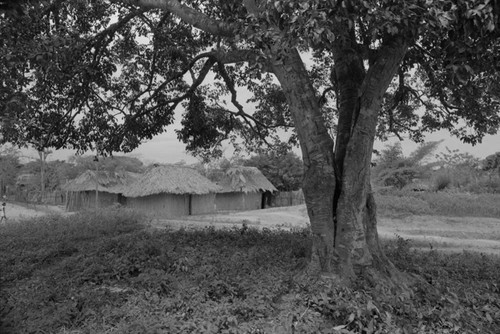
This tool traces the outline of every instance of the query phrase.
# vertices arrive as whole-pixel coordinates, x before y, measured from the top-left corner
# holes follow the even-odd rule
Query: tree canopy
[[[130,151],[140,143],[163,131],[173,120],[174,110],[183,103],[185,108],[179,137],[193,153],[212,149],[235,132],[249,140],[279,140],[274,128],[294,126],[282,90],[268,72],[269,55],[265,54],[271,46],[278,49],[293,46],[312,56],[309,74],[328,119],[336,119],[338,89],[329,70],[336,58],[332,49],[336,43],[347,43],[347,32],[355,35],[354,44],[346,45],[344,52],[359,53],[364,61],[372,61],[386,41],[402,37],[408,50],[390,90],[386,93],[378,127],[379,135],[408,133],[419,140],[423,130],[446,128],[465,141],[474,143],[498,128],[498,53],[496,8],[488,1],[312,1],[166,1],[98,0],[94,1],[5,1],[0,30],[2,34],[1,69],[2,75],[1,106],[3,140],[21,144],[31,141],[45,146],[68,147],[85,150],[97,147],[103,151]],[[237,87],[246,87],[254,94],[251,100],[253,112],[249,112],[238,98]],[[211,86],[204,83],[211,70],[213,79]],[[416,111],[425,106],[423,114]]]
[[[100,152],[129,151],[161,132],[173,122],[175,109],[183,105],[184,111],[178,136],[192,153],[217,156],[222,140],[242,138],[250,149],[259,148],[266,143],[281,145],[300,144],[304,166],[303,189],[313,236],[311,267],[349,282],[360,272],[376,281],[382,276],[397,280],[401,277],[384,256],[378,243],[375,204],[369,181],[371,156],[375,137],[408,133],[414,140],[421,140],[424,131],[446,129],[466,142],[478,143],[485,134],[497,132],[499,125],[499,7],[491,0],[335,0],[234,0],[228,1],[206,0],[57,0],[35,1],[2,1],[0,52],[2,139],[16,144],[37,143],[38,147],[72,147],[82,150],[95,149]],[[239,87],[245,87],[252,95],[246,106],[240,97]],[[293,135],[283,143],[282,132],[293,128]]]

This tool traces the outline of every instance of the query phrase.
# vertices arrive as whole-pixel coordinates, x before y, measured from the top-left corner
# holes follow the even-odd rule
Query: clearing
[[[378,235],[383,239],[390,239],[398,236],[402,238],[412,240],[411,245],[415,248],[460,252],[464,250],[500,255],[500,219],[480,217],[453,217],[445,216],[413,215],[395,218],[379,217]],[[200,228],[212,226],[216,228],[233,227],[240,227],[244,224],[250,227],[261,228],[270,228],[293,229],[306,227],[309,222],[304,204],[299,206],[273,208],[260,210],[218,213],[217,214],[190,216],[173,220],[150,220],[149,225],[156,228]],[[27,207],[23,205],[9,202],[6,209],[8,219],[18,219],[36,217],[52,213],[59,214],[64,214],[64,208],[57,206],[51,206],[39,205]]]
[[[6,202],[6,216],[8,220],[28,219],[29,218],[37,217],[49,214],[64,214],[64,207],[60,206],[49,205],[37,204],[29,204],[14,202]]]
[[[397,236],[412,240],[411,245],[416,248],[425,249],[437,249],[445,251],[473,251],[500,255],[500,219],[493,218],[436,216],[422,215],[413,215],[397,218],[379,217],[378,229],[379,235],[382,239],[389,239]],[[275,228],[290,229],[306,227],[309,222],[304,204],[298,206],[274,208],[250,211],[230,212],[206,215],[191,216],[174,220],[151,220],[150,225],[156,228],[177,228],[184,227],[193,228],[208,227],[212,226],[216,228],[231,227],[240,227],[244,224],[250,227],[261,228]]]

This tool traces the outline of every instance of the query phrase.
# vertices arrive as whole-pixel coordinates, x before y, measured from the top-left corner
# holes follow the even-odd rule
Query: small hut
[[[124,205],[126,204],[126,198],[122,195],[126,189],[138,176],[138,174],[129,172],[120,172],[98,171],[87,170],[76,178],[67,182],[62,189],[67,192],[66,201],[66,211],[76,211],[88,209],[108,207],[117,203]]]
[[[217,184],[222,187],[222,191],[218,192],[216,196],[216,203],[217,211],[250,210],[255,210],[265,208],[271,197],[272,193],[277,191],[273,184],[266,178],[258,168],[254,167],[244,167],[234,167],[229,169],[224,173],[218,177]]]
[[[154,167],[137,179],[127,190],[124,194],[128,200],[128,206],[146,213],[153,218],[173,218],[182,216],[211,213],[215,212],[215,193],[221,189],[216,185],[193,169],[188,167],[171,165],[163,165]]]

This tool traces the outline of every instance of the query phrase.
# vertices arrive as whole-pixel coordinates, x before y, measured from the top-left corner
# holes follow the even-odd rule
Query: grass
[[[310,243],[307,231],[258,231],[251,228],[216,230],[209,228],[201,230],[147,230],[140,223],[141,217],[128,210],[111,210],[96,214],[86,213],[65,218],[53,216],[0,225],[0,333],[7,333],[315,333],[498,333],[500,326],[500,293],[499,286],[500,258],[471,253],[449,254],[412,251],[410,242],[401,238],[383,243],[386,253],[398,267],[408,272],[419,274],[435,288],[430,290],[424,285],[415,287],[413,295],[399,295],[370,286],[360,280],[356,289],[326,287],[324,282],[297,275],[305,263]]]
[[[388,194],[380,194],[376,195],[377,208],[380,215],[388,217],[398,217],[412,215],[435,215],[461,217],[483,217],[500,218],[500,194],[468,194],[437,192],[422,192],[400,191],[394,191]]]

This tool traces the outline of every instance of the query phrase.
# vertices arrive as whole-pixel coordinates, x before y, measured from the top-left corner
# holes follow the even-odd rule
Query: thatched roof
[[[173,194],[196,194],[198,195],[219,192],[220,188],[205,177],[198,173],[195,169],[182,166],[165,165],[155,167],[143,174],[124,192],[124,196],[129,197],[140,197],[164,193]]]
[[[31,173],[22,173],[24,174],[19,174],[16,179],[16,185],[19,186],[31,185],[36,183],[40,180],[35,174]]]
[[[112,193],[123,193],[132,182],[137,178],[139,174],[128,172],[115,172],[101,171],[97,172],[91,170],[87,170],[76,178],[67,182],[62,188],[63,190],[76,192],[87,191],[96,191],[96,181],[98,191]]]
[[[225,173],[220,176],[216,183],[223,188],[222,193],[233,192],[246,192],[244,193],[252,192],[267,191],[274,192],[278,190],[275,187],[262,173],[257,167],[245,167],[241,166],[237,167],[229,168]]]

